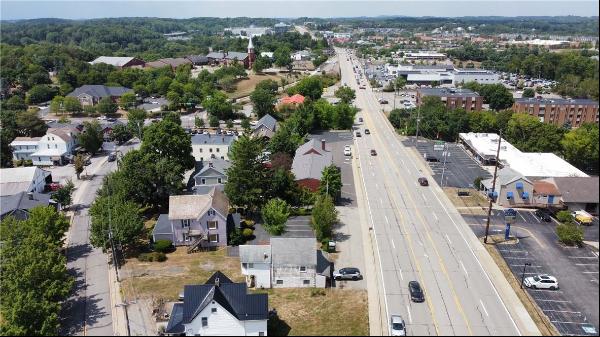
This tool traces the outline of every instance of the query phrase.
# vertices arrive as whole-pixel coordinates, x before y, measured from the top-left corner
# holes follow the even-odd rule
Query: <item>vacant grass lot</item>
[[[255,88],[258,83],[264,80],[273,80],[280,84],[281,78],[285,78],[285,75],[261,74],[250,74],[247,79],[243,79],[236,83],[236,89],[234,92],[226,94],[231,98],[237,98],[246,96],[250,95]]]
[[[368,326],[368,307],[366,290],[323,289],[304,288],[300,289],[280,289],[260,290],[269,294],[269,307],[277,310],[279,319],[269,321],[269,334],[274,335],[367,335],[369,331]],[[136,259],[129,259],[122,270],[122,290],[125,296],[125,300],[162,298],[168,301],[175,301],[185,284],[203,284],[215,271],[220,270],[233,280],[240,282],[244,280],[240,270],[239,257],[227,257],[225,249],[209,252],[187,254],[185,248],[180,248],[169,254],[167,262],[140,262]]]

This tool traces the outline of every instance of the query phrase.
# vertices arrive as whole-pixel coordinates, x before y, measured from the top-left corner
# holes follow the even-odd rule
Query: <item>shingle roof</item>
[[[570,203],[599,203],[599,177],[557,177],[553,178],[554,182],[561,194],[563,202]]]
[[[16,210],[25,210],[27,211],[37,206],[48,206],[50,202],[50,194],[32,193],[32,199],[30,200],[27,192],[21,192],[16,194],[0,196],[0,216],[4,216],[13,212]]]
[[[200,134],[195,134],[197,135],[192,135],[191,139],[192,145],[201,145],[205,144],[212,145],[230,145],[235,141],[236,137],[235,135],[222,135]]]
[[[269,114],[266,114],[256,122],[258,123],[252,129],[256,129],[262,125],[263,125],[267,128],[272,131],[275,131],[275,126],[276,128],[277,121],[274,117]]]
[[[499,186],[506,185],[516,180],[521,179],[531,183],[531,181],[518,172],[513,169],[509,167],[505,167],[499,170],[498,170],[496,182],[497,189]],[[493,182],[493,178],[482,180],[482,184],[487,187],[491,188]]]
[[[202,168],[199,172],[194,175],[194,178],[198,177],[205,176],[209,173],[210,170],[213,170],[222,174],[222,175],[226,175],[226,170],[231,166],[231,162],[227,161],[228,160],[216,159],[210,159]]]
[[[537,180],[539,181],[534,181],[533,185],[534,187],[534,192],[538,194],[549,195],[554,195],[556,196],[560,194],[559,190],[553,182],[544,180]]]
[[[125,87],[110,87],[103,85],[83,85],[67,95],[71,97],[77,97],[83,94],[87,94],[91,96],[99,98],[108,97],[119,97],[128,92],[133,92],[133,90]]]
[[[268,294],[247,294],[246,283],[234,283],[222,273],[216,272],[204,285],[186,285],[184,288],[184,299],[181,323],[186,324],[190,323],[205,307],[213,301],[217,302],[237,319],[241,321],[252,320],[264,320],[268,319]],[[214,284],[217,277],[219,280],[219,285]],[[172,326],[177,326],[175,319]]]
[[[206,63],[208,62],[208,58],[206,56],[202,55],[190,55],[186,57],[188,59],[193,63],[195,64]]]
[[[103,63],[112,65],[117,67],[121,67],[125,65],[132,60],[136,58],[134,57],[117,57],[105,56],[101,56],[90,62],[90,64],[94,64]]]
[[[282,98],[281,100],[281,104],[300,104],[304,103],[305,99],[305,97],[299,94],[296,94],[292,96],[287,96]]]
[[[264,263],[271,264],[271,245],[239,245],[239,252],[240,262],[245,263]]]
[[[223,59],[232,60],[236,59],[240,61],[242,61],[248,57],[248,54],[243,52],[228,52],[225,56],[225,53],[221,52],[212,52],[206,55],[206,57],[210,59],[215,59],[219,60]]]
[[[314,238],[284,238],[279,237],[270,239],[273,266],[311,266],[316,267],[317,263],[316,242]]]
[[[184,303],[175,303],[172,309],[169,321],[167,326],[165,332],[176,335],[183,334],[185,328],[183,324]]]
[[[316,139],[312,139],[299,147],[296,151],[292,166],[292,170],[297,180],[310,178],[317,179],[321,179],[323,169],[333,163],[332,157],[332,153],[327,150],[323,151],[321,145],[321,141]]]
[[[201,195],[186,195],[170,196],[169,201],[169,211],[168,216],[170,220],[185,219],[198,219],[203,215],[211,208],[219,212],[222,216],[227,217],[229,208],[229,201],[223,192],[213,188],[210,193]]]
[[[171,224],[168,217],[168,214],[160,214],[154,227],[153,231],[153,235],[156,234],[172,234],[172,229]]]

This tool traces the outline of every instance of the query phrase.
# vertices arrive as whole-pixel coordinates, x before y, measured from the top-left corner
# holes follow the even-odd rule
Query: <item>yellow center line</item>
[[[454,301],[461,315],[467,326],[470,335],[473,335],[470,323],[463,309],[460,301],[455,291],[453,283],[450,278],[446,269],[445,264],[430,234],[430,229],[410,193],[407,194],[410,200],[413,205],[417,215],[422,224],[425,228],[427,237],[438,258],[438,262],[444,275],[447,280],[451,290]],[[406,190],[409,190],[399,171],[397,166],[392,164],[396,176]],[[384,152],[393,164],[393,158],[386,146],[383,146]],[[376,132],[375,136],[380,144],[384,144],[379,133]],[[397,208],[399,206],[394,193],[391,193],[393,200]],[[407,231],[407,236],[409,240],[411,252],[412,250],[412,244],[410,236]],[[368,121],[371,121],[370,116]],[[434,316],[433,311],[431,316]],[[383,172],[387,174],[386,170]],[[436,326],[436,333],[437,331],[437,324]],[[403,222],[402,227],[404,228]]]

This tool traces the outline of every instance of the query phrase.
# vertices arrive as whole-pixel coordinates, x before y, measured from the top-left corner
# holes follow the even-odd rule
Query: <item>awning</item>
[[[522,182],[517,182],[516,184],[516,188],[519,189],[523,189],[524,187]]]
[[[506,195],[507,199],[512,199],[513,197],[513,192],[510,191],[506,193],[508,194]]]
[[[528,199],[529,197],[529,193],[527,192],[523,192],[522,195],[522,199]]]
[[[496,192],[489,192],[488,195],[488,197],[494,199],[498,197],[498,193]]]

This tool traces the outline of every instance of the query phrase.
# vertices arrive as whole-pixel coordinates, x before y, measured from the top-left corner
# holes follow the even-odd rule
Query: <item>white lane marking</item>
[[[388,218],[387,215],[384,215],[384,217],[386,221],[386,222],[389,226],[390,223]]]
[[[517,267],[524,267],[524,264],[510,264],[510,266]],[[543,266],[535,265],[528,265],[528,267],[533,268],[540,268]]]
[[[379,198],[380,203],[383,208],[383,202],[382,198]]]
[[[542,308],[542,311],[547,312],[551,312],[564,313],[577,314],[581,314],[581,312],[569,311],[553,310],[543,310]]]
[[[528,222],[527,221],[520,212],[517,211],[517,214],[522,218],[524,222]]]
[[[568,258],[581,259],[598,259],[598,257],[596,256],[568,256]]]
[[[450,245],[452,245],[452,243],[448,235],[449,234],[445,234],[447,240]]]
[[[408,314],[409,321],[412,325],[412,317],[409,305],[406,306]]]
[[[461,267],[463,270],[466,276],[468,277],[468,273],[462,261],[463,260],[458,261],[460,262]]]
[[[405,163],[403,159],[400,159],[401,162],[404,167],[405,165]]]
[[[596,266],[599,264],[595,263],[597,264],[591,263],[592,264],[588,263],[578,263],[574,265],[581,266]]]
[[[421,195],[424,201],[428,201],[427,200],[425,196],[424,193],[421,193]]]
[[[375,182],[375,187],[378,188],[379,188],[378,184],[376,183]]]
[[[393,248],[396,249],[393,239],[391,239],[391,243]]]
[[[487,317],[488,316],[489,318],[489,315],[481,299],[480,298],[480,303],[482,307],[482,308],[484,311]]]
[[[432,213],[434,217],[436,220],[437,221],[439,221],[439,219],[435,213],[436,212]]]
[[[571,301],[561,300],[556,300],[540,299],[534,299],[537,301],[547,302],[564,303],[571,303]]]
[[[584,274],[599,274],[599,272],[581,272]]]

